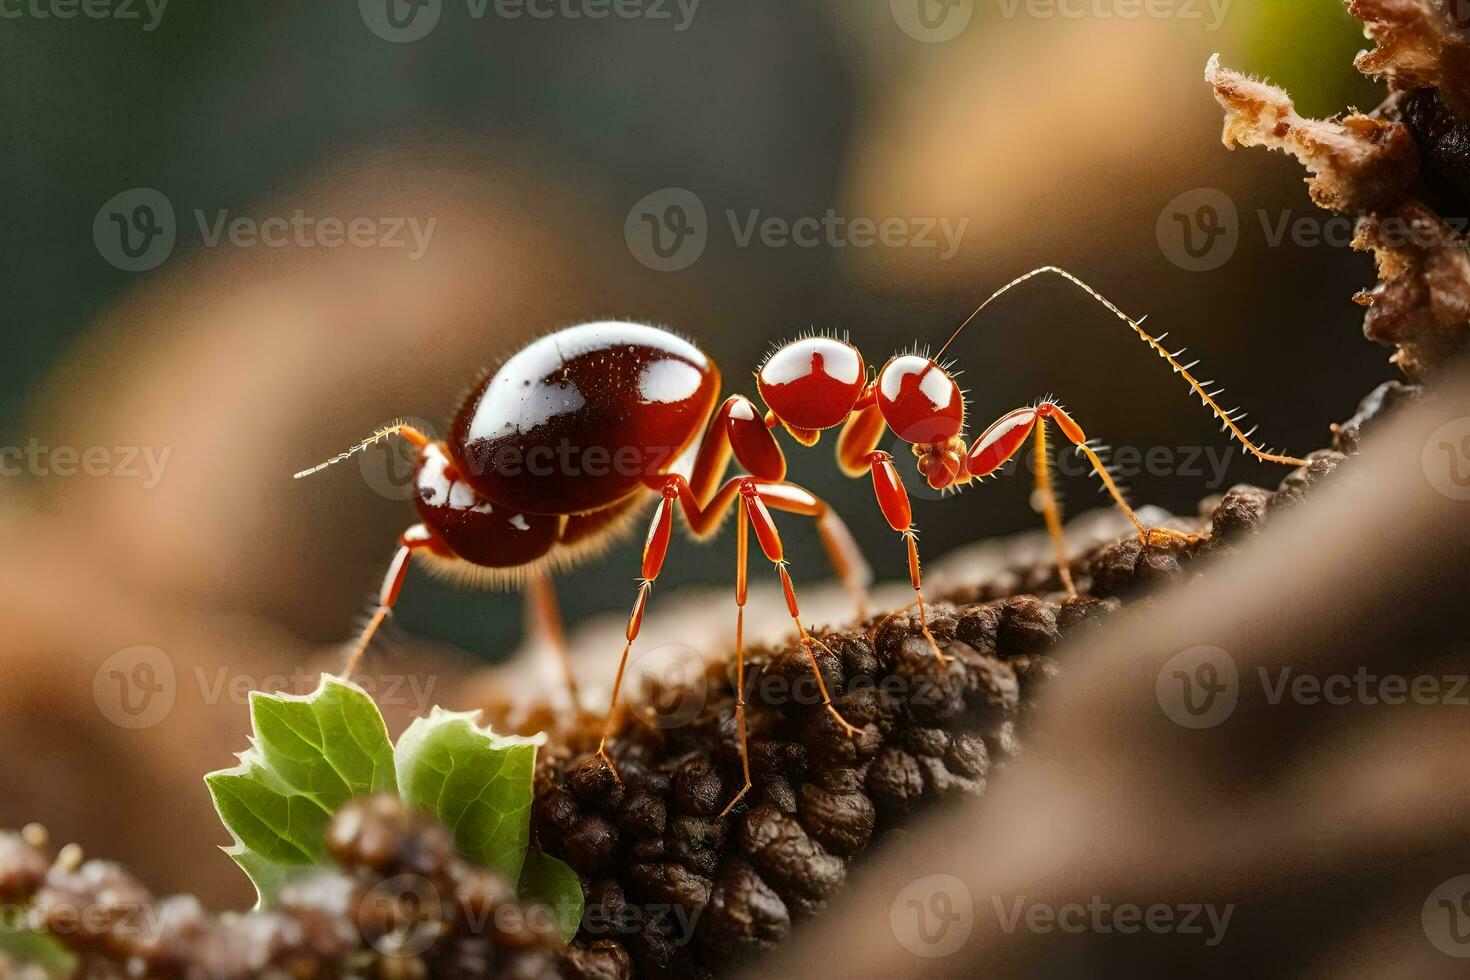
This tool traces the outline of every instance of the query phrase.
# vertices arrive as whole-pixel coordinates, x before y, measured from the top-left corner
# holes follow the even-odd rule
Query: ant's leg
[[[621,778],[605,747],[617,721],[621,688],[631,648],[640,631],[649,594],[664,565],[671,537],[675,505],[687,485],[681,476],[666,478],[658,505],[653,516],[643,550],[640,585],[625,628],[625,642],[616,675],[602,734],[596,754],[607,766],[621,786]]]
[[[826,710],[850,736],[856,736],[861,731],[846,721],[832,703],[813,651],[814,642],[801,622],[799,607],[791,578],[787,569],[782,542],[766,504],[774,487],[761,488],[756,480],[743,480],[740,489],[742,512],[754,531],[763,552],[776,568],[781,582],[788,610],[806,652]]]
[[[871,467],[871,455],[881,441],[886,428],[886,422],[874,399],[871,387],[860,399],[839,433],[836,454],[839,467],[846,476],[856,478],[866,475]]]
[[[732,395],[724,402],[713,416],[699,447],[689,482],[700,505],[708,505],[727,470],[732,456],[753,476],[759,479],[778,482],[784,479],[786,472],[786,460],[768,425],[750,400],[740,395]]]
[[[972,478],[982,479],[997,471],[1015,455],[1034,431],[1036,438],[1035,482],[1048,532],[1052,542],[1059,577],[1069,595],[1075,598],[1077,594],[1069,567],[1068,554],[1050,474],[1043,410],[1049,415],[1054,406],[1045,404],[1018,409],[1004,415],[990,426],[974,442],[966,455],[965,468]],[[1116,491],[1116,487],[1099,459],[1096,464],[1105,481]],[[1131,518],[1132,513],[1123,502],[1120,493],[1115,493],[1115,497]],[[1081,432],[1068,417],[1067,422],[1080,437]]]
[[[749,791],[752,785],[749,760],[746,720],[746,691],[744,675],[745,661],[743,642],[743,623],[747,594],[747,579],[749,527],[745,502],[741,499],[737,521],[737,568],[736,591],[737,612],[736,635],[736,658],[737,666],[736,689],[737,694],[736,719],[744,783],[742,788],[720,813],[719,818],[725,817]]]
[[[889,453],[875,450],[869,457],[875,494],[880,509],[892,528],[902,535],[907,546],[908,562],[911,584],[916,596],[922,633],[930,645],[939,663],[946,664],[949,659],[942,651],[927,625],[927,607],[923,596],[921,565],[917,544],[917,531],[913,524],[911,507],[905,487]]]
[[[788,608],[804,648],[807,652],[825,707],[850,735],[860,731],[845,721],[832,705],[812,649],[813,641],[801,623],[794,588],[785,566],[782,545],[763,498],[779,509],[819,517],[827,505],[801,488],[782,483],[766,484],[747,476],[730,479],[702,507],[684,477],[672,474],[663,481],[660,501],[646,538],[641,584],[625,631],[626,641],[614,683],[612,697],[597,754],[617,778],[617,769],[604,749],[615,722],[619,695],[631,647],[640,629],[649,591],[663,564],[671,537],[673,508],[676,500],[684,513],[691,531],[697,538],[711,535],[738,499],[742,522],[738,534],[739,562],[737,576],[737,720],[740,729],[742,761],[747,791],[750,785],[748,756],[744,724],[743,631],[749,527],[754,528],[764,553],[777,566]]]
[[[1095,473],[1100,479],[1117,505],[1134,525],[1142,543],[1147,544],[1156,539],[1171,540],[1190,542],[1198,540],[1198,536],[1186,534],[1162,528],[1150,528],[1143,524],[1129,505],[1103,462],[1088,444],[1083,430],[1062,408],[1054,404],[1044,402],[1037,408],[1042,417],[1052,419],[1063,433],[1091,463]]]
[[[735,394],[727,399],[713,417],[698,452],[689,484],[694,500],[701,508],[710,508],[709,528],[717,527],[724,514],[720,497],[731,489],[728,483],[715,490],[727,469],[732,456],[754,478],[773,484],[783,482],[786,471],[785,458],[767,423],[748,399]],[[818,528],[823,546],[834,572],[853,597],[859,618],[867,618],[867,587],[871,581],[871,572],[848,528],[830,508],[825,508],[818,516]],[[708,533],[695,527],[696,537]]]
[[[377,630],[389,615],[398,598],[405,580],[413,550],[429,546],[432,539],[424,524],[416,524],[400,535],[400,547],[389,566],[380,592],[378,605],[372,617],[357,640],[341,675],[342,679],[351,679]]]
[[[1078,595],[1071,573],[1067,547],[1061,522],[1060,511],[1051,478],[1046,424],[1034,425],[1035,459],[1034,479],[1037,493],[1041,500],[1043,517],[1052,542],[1057,570],[1062,583],[1071,599]]]
[[[563,619],[552,580],[544,570],[537,570],[530,574],[526,583],[527,617],[529,623],[544,636],[552,648],[561,670],[568,695],[575,710],[579,712],[583,709],[580,694],[570,660]]]
[[[1037,488],[1043,499],[1043,511],[1056,553],[1059,574],[1070,595],[1076,594],[1067,565],[1067,550],[1051,487],[1044,428],[1047,419],[1055,421],[1063,433],[1092,464],[1096,473],[1118,506],[1134,526],[1143,542],[1148,543],[1153,536],[1189,540],[1190,536],[1167,530],[1151,530],[1142,523],[1129,505],[1101,459],[1087,443],[1084,432],[1070,416],[1052,402],[1042,402],[1036,406],[1017,409],[1001,417],[978,437],[967,452],[965,469],[973,478],[982,479],[996,471],[1014,456],[1035,429],[1037,433]]]

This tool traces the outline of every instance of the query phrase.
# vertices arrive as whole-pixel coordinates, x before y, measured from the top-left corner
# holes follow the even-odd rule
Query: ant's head
[[[963,392],[945,367],[927,356],[910,353],[893,357],[879,373],[876,386],[876,402],[889,428],[901,439],[912,444],[920,472],[934,490],[949,488],[960,478],[966,443],[960,436],[964,426],[965,411]]]
[[[866,373],[862,355],[850,344],[834,337],[817,335],[805,337],[782,345],[769,356],[757,373],[757,389],[768,407],[793,436],[804,441],[814,441],[816,432],[842,424],[848,417],[865,387]]]

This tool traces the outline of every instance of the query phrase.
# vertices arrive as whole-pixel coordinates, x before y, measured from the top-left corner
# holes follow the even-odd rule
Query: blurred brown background
[[[161,890],[190,888],[217,902],[242,900],[246,883],[211,846],[225,841],[199,777],[246,744],[245,687],[291,685],[335,661],[412,510],[392,458],[378,453],[295,484],[288,477],[399,415],[442,420],[477,371],[548,328],[612,315],[666,324],[698,340],[742,392],[768,344],[813,326],[847,330],[875,366],[900,347],[941,340],[994,286],[1042,262],[1068,266],[1195,353],[1276,444],[1305,453],[1388,371],[1386,353],[1364,343],[1350,292],[1371,280],[1371,261],[1342,247],[1270,240],[1282,218],[1316,221],[1295,162],[1264,154],[1228,155],[1202,68],[1210,53],[1288,84],[1311,115],[1379,98],[1348,64],[1362,36],[1336,0],[1243,0],[1200,8],[1204,20],[1042,16],[1028,3],[960,2],[938,29],[914,20],[913,3],[710,0],[633,18],[509,17],[446,0],[425,37],[398,41],[375,2],[176,4],[137,19],[39,16],[33,6],[0,22],[4,188],[3,277],[7,356],[0,363],[0,446],[41,452],[0,482],[0,590],[0,826],[40,819],[58,836],[140,866]],[[971,427],[1054,390],[1093,435],[1182,463],[1198,447],[1229,448],[1170,376],[1106,314],[1056,282],[1041,281],[1001,303],[954,349],[970,393]],[[378,662],[436,687],[387,705],[400,718],[434,700],[454,704],[454,679],[475,662],[506,659],[522,632],[518,598],[460,593],[415,573]],[[957,248],[745,245],[726,218],[821,216],[831,208],[842,217],[964,227]],[[434,223],[425,248],[272,246],[208,240],[217,219],[291,220],[298,211],[312,219],[401,218]],[[1033,528],[1026,481],[1016,477],[948,500],[915,502],[928,558],[980,537]],[[627,225],[641,201],[669,187],[692,190],[707,211],[703,254],[680,271],[656,271]],[[882,577],[901,575],[901,553],[872,506],[869,487],[840,478],[826,445],[792,455],[792,475],[839,506]],[[1223,473],[1180,473],[1172,463],[1131,479],[1137,499],[1181,510],[1238,480],[1273,483],[1281,476],[1232,455]],[[570,622],[626,608],[637,566],[634,545],[560,582]],[[154,189],[173,210],[174,247],[153,268],[132,272],[117,234],[139,215],[135,188]],[[1238,210],[1238,230],[1200,261],[1182,252],[1180,195],[1215,188]],[[664,581],[724,586],[728,539],[707,550],[675,547]],[[799,579],[823,575],[815,534],[794,522],[788,535]],[[97,448],[99,475],[63,475],[65,452]],[[1092,506],[1092,486],[1072,477],[1073,510]]]

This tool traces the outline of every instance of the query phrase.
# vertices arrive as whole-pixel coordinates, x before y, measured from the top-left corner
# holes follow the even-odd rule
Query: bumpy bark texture
[[[1097,547],[1073,563],[1080,597],[1067,600],[1052,566],[1025,567],[941,597],[931,607],[931,630],[951,661],[939,667],[911,611],[818,636],[818,662],[838,710],[862,732],[849,739],[823,709],[809,678],[809,662],[799,644],[750,653],[746,676],[753,789],[726,818],[718,815],[741,786],[731,665],[723,665],[692,687],[663,695],[698,696],[703,708],[696,722],[665,729],[632,722],[612,746],[622,785],[593,757],[594,730],[575,748],[563,746],[544,757],[532,824],[542,847],[570,863],[583,876],[589,903],[579,942],[624,951],[632,973],[568,972],[579,977],[710,977],[727,973],[782,940],[803,920],[821,913],[867,850],[922,809],[956,796],[979,796],[1024,748],[1030,706],[1046,680],[1065,668],[1051,654],[1063,639],[1080,639],[1128,603],[1151,602],[1152,587],[1202,573],[1207,561],[1261,532],[1273,517],[1300,503],[1322,481],[1352,467],[1348,453],[1322,449],[1272,491],[1243,484],[1206,503],[1199,518],[1179,524],[1199,533],[1194,544],[1144,545],[1134,536]],[[1363,436],[1415,393],[1394,382],[1366,398],[1353,419],[1336,428],[1341,446],[1354,454]]]
[[[1348,0],[1348,10],[1363,21],[1376,46],[1357,57],[1357,68],[1389,86],[1389,98],[1371,113],[1351,112],[1332,120],[1308,120],[1297,114],[1286,91],[1221,67],[1217,56],[1207,67],[1206,78],[1226,112],[1225,145],[1260,145],[1293,153],[1312,174],[1308,182],[1312,199],[1323,208],[1360,217],[1353,247],[1374,253],[1380,282],[1355,297],[1367,310],[1364,327],[1367,338],[1396,348],[1393,359],[1411,379],[1423,379],[1466,347],[1470,336],[1470,255],[1464,233],[1470,202],[1470,50],[1464,6],[1431,0]]]

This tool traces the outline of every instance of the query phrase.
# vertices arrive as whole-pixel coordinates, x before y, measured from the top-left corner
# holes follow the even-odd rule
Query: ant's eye
[[[810,430],[822,430],[838,425],[847,418],[865,385],[865,367],[860,353],[851,345],[829,337],[810,337],[785,345],[767,360],[757,375],[758,389],[766,404],[786,426]]]
[[[931,359],[915,355],[900,355],[889,361],[880,374],[877,387],[877,404],[887,424],[900,439],[913,444],[930,444],[943,443],[958,435],[964,425],[964,405],[962,392],[956,383],[943,368]]]

